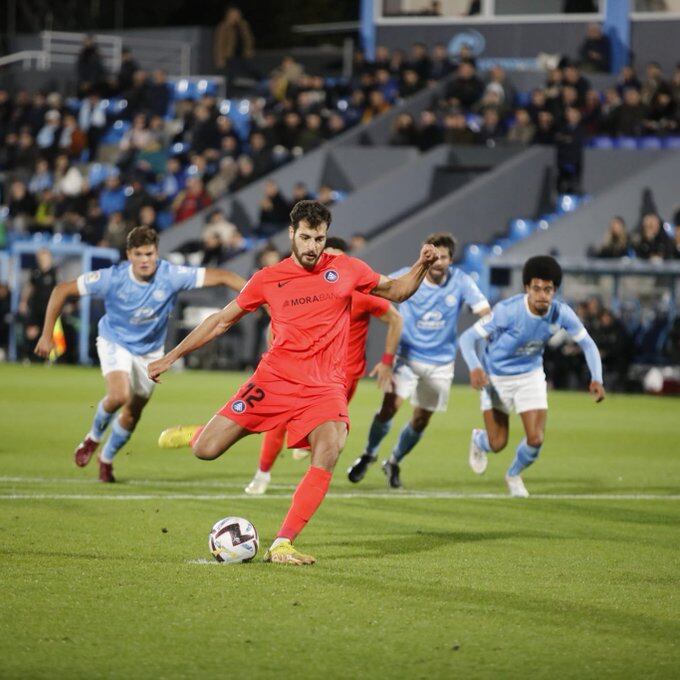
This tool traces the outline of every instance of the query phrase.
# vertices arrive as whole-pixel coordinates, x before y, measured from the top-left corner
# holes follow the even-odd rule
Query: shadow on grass
[[[383,556],[413,554],[427,552],[454,543],[471,543],[488,541],[507,540],[518,538],[551,538],[550,533],[520,531],[494,532],[467,532],[463,531],[447,532],[418,530],[407,535],[396,535],[373,538],[355,538],[348,542],[344,541],[332,541],[323,543],[324,547],[342,546],[351,548],[351,552],[333,553],[326,553],[327,558],[337,560],[346,560],[360,558],[371,558]]]

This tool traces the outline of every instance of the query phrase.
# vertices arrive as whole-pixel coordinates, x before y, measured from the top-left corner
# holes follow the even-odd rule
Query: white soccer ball
[[[248,562],[256,556],[259,546],[259,539],[257,531],[252,523],[241,517],[228,517],[218,521],[213,527],[209,535],[209,548],[211,553],[218,562],[231,563]]]

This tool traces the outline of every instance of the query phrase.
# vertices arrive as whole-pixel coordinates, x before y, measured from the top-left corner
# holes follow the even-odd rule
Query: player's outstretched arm
[[[380,361],[372,370],[369,375],[376,378],[378,386],[384,393],[391,393],[393,389],[393,363],[403,328],[403,317],[391,304],[388,311],[378,318],[382,322],[388,325],[384,354]]]
[[[209,316],[190,333],[174,348],[167,353],[160,359],[149,364],[147,371],[150,379],[159,382],[160,375],[169,369],[175,361],[210,342],[214,338],[224,333],[248,312],[242,309],[236,302],[232,301],[220,311]]]
[[[244,278],[232,271],[218,268],[206,268],[204,283],[204,287],[210,287],[223,285],[228,287],[236,292],[240,292],[246,282]]]
[[[593,396],[596,403],[603,401],[606,395],[603,383],[602,365],[599,351],[594,341],[590,335],[586,333],[585,337],[578,340],[579,345],[583,351],[591,376],[591,381],[589,387],[589,393]]]
[[[432,244],[424,244],[421,249],[419,259],[408,272],[395,279],[391,279],[387,276],[381,275],[378,285],[371,292],[371,293],[395,302],[402,302],[409,298],[417,291],[429,268],[438,258],[438,251]]]
[[[70,297],[79,297],[80,295],[76,279],[71,281],[59,283],[51,292],[46,311],[42,332],[34,350],[35,354],[44,358],[48,357],[54,346],[52,337],[56,321],[59,316],[66,301]]]

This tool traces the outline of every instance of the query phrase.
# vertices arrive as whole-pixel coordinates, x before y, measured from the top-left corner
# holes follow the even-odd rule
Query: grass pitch
[[[389,493],[377,465],[357,487],[347,481],[343,471],[359,451],[380,396],[372,383],[362,384],[351,408],[353,428],[326,501],[299,540],[300,548],[317,556],[318,564],[305,569],[263,564],[217,565],[207,552],[207,534],[214,521],[230,514],[248,517],[260,529],[262,554],[288,507],[290,494],[307,465],[284,454],[273,470],[273,492],[260,499],[241,494],[256,467],[259,437],[248,438],[216,462],[200,462],[187,453],[157,450],[156,436],[167,424],[203,422],[227,399],[244,376],[213,373],[170,374],[157,390],[133,439],[114,464],[120,484],[103,486],[96,482],[96,464],[79,471],[72,462],[72,451],[86,430],[104,385],[96,369],[0,366],[0,578],[0,678],[190,678],[207,676],[324,678],[677,677],[680,664],[679,550],[680,500],[680,401],[668,399],[612,396],[596,407],[585,394],[551,393],[546,443],[537,464],[524,476],[532,499],[506,499],[502,476],[521,433],[515,417],[510,448],[492,460],[484,477],[473,476],[466,463],[469,430],[481,422],[475,393],[455,387],[447,414],[435,416],[425,437],[403,465],[404,493]],[[403,408],[381,451],[387,454],[411,408]]]

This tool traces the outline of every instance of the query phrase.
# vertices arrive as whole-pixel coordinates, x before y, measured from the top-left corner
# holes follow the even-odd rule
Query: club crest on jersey
[[[232,409],[235,413],[241,413],[245,412],[246,408],[246,404],[245,401],[241,400],[236,400],[238,401],[233,402],[231,407]]]
[[[454,307],[457,302],[457,298],[454,294],[450,294],[445,297],[445,301],[446,305],[450,307]]]
[[[331,269],[324,272],[324,277],[326,281],[330,283],[334,283],[338,281],[339,277],[338,271]]]
[[[161,289],[157,290],[155,290],[152,295],[153,299],[157,301],[161,301],[165,299],[166,295],[165,291]]]

